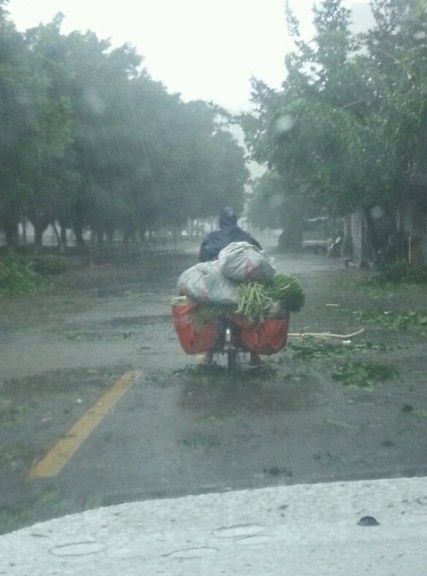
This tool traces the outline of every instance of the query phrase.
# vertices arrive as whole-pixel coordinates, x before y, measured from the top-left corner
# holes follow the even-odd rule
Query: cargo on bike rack
[[[231,311],[225,307],[223,311],[215,307],[215,315],[210,307],[193,301],[187,296],[173,297],[171,301],[173,323],[182,349],[189,355],[199,354],[205,352],[227,355],[227,364],[229,368],[234,366],[236,358],[239,353],[252,353],[269,356],[281,350],[286,346],[289,322],[289,314],[279,318],[266,318],[261,321],[254,322],[242,315]]]
[[[227,354],[229,367],[234,365],[238,352],[249,352],[253,355],[271,355],[283,349],[286,345],[291,312],[298,311],[304,303],[305,297],[304,291],[298,281],[292,277],[277,273],[270,261],[255,247],[245,242],[236,242],[228,245],[220,254],[217,260],[197,264],[182,273],[176,285],[180,295],[173,298],[171,302],[173,323],[183,350],[188,354],[198,354],[205,352]]]

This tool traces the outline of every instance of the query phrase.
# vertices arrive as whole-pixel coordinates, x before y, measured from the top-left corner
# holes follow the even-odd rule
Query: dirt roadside
[[[221,364],[204,370],[180,349],[171,321],[169,302],[179,274],[196,261],[194,253],[164,254],[115,263],[76,267],[57,279],[57,289],[44,294],[0,302],[0,527],[1,533],[35,521],[96,506],[130,500],[276,484],[419,475],[427,473],[427,313],[425,286],[378,287],[367,282],[371,273],[345,269],[342,263],[317,256],[276,256],[276,270],[298,276],[307,291],[307,302],[301,312],[292,316],[288,348],[267,360],[264,367],[252,371],[245,362],[234,375],[228,375]],[[127,370],[139,370],[142,375],[108,421],[104,422],[59,476],[44,483],[28,480],[28,469]],[[363,333],[353,338],[303,339],[297,336],[300,331],[348,334],[364,329]]]

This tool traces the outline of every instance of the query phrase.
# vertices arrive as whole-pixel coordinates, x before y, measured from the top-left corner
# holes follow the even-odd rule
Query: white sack
[[[218,261],[209,261],[197,264],[186,270],[180,275],[177,285],[180,294],[187,296],[200,303],[211,303],[225,305],[237,305],[239,300],[237,284],[223,275],[219,270]]]
[[[232,242],[220,251],[218,258],[219,268],[223,275],[232,280],[237,281],[258,281],[264,283],[270,282],[273,278],[276,272],[274,267],[258,247],[251,244],[245,241],[239,242]]]

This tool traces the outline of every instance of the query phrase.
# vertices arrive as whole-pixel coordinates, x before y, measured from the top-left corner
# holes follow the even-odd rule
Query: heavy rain
[[[225,542],[262,547],[285,538],[288,507],[295,497],[318,530],[311,490],[336,490],[342,507],[347,485],[355,502],[351,525],[380,534],[385,522],[372,502],[384,485],[397,493],[399,516],[414,514],[424,522],[418,536],[425,535],[427,452],[427,166],[426,162],[427,18],[424,0],[376,0],[362,5],[340,0],[320,0],[309,13],[311,28],[300,22],[291,2],[280,3],[287,39],[280,85],[272,87],[262,77],[250,77],[250,102],[238,110],[218,101],[184,96],[153,76],[143,53],[129,42],[118,45],[94,31],[68,30],[63,12],[21,31],[14,22],[14,0],[0,0],[0,553],[6,553],[17,534],[37,534],[53,522],[107,509],[121,514],[122,505],[154,506],[165,540],[144,529],[160,559],[157,565],[146,551],[148,574],[181,574],[176,566],[202,566],[206,574],[219,574],[209,559],[220,554]],[[171,535],[164,519],[189,501],[196,518],[209,511],[209,496],[216,503],[208,539],[193,535],[185,517],[188,541],[162,547]],[[76,536],[50,542],[50,557],[108,557],[103,538]],[[277,512],[275,520],[220,514],[234,496],[239,503],[262,492]],[[22,555],[11,553],[0,575],[36,574]],[[391,482],[420,481],[402,494]],[[418,556],[405,574],[419,574]],[[65,563],[69,574],[84,573]],[[116,557],[128,557],[124,543]],[[360,504],[356,487],[367,495]],[[290,499],[275,503],[274,493]],[[265,534],[275,525],[275,538]]]

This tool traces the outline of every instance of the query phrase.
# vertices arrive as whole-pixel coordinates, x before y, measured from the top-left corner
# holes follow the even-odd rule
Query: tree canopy
[[[143,57],[129,44],[114,49],[108,40],[99,39],[93,32],[62,34],[61,27],[63,17],[60,13],[49,23],[19,33],[8,17],[6,0],[0,1],[0,226],[10,247],[18,243],[18,224],[26,220],[34,225],[36,247],[41,245],[43,234],[49,224],[59,224],[61,239],[65,241],[67,229],[72,229],[79,245],[84,247],[84,231],[90,229],[99,241],[112,237],[118,230],[126,240],[163,226],[177,230],[190,218],[214,216],[225,202],[239,211],[243,208],[244,188],[249,176],[245,163],[245,152],[228,130],[229,115],[214,104],[200,101],[183,102],[179,94],[170,94],[162,83],[153,80],[143,66]]]
[[[296,47],[286,58],[287,75],[281,90],[273,91],[257,80],[253,82],[252,97],[257,113],[243,115],[241,121],[252,157],[279,176],[274,211],[278,212],[277,193],[282,195],[282,215],[289,214],[289,208],[299,215],[303,205],[307,217],[323,208],[333,215],[343,215],[359,208],[367,212],[378,204],[389,212],[404,204],[420,201],[420,187],[415,184],[414,175],[427,172],[426,135],[427,107],[427,13],[425,0],[371,0],[374,26],[363,33],[351,33],[351,13],[341,0],[322,0],[313,11],[314,37],[309,42],[301,37],[298,23],[288,6],[286,11],[289,29]],[[261,186],[257,194],[267,194],[265,187]]]

